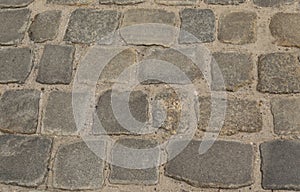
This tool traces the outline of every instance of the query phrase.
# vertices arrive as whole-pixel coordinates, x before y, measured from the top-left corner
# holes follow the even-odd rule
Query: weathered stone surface
[[[141,3],[145,1],[146,0],[99,0],[99,3],[102,4],[112,4],[125,5],[129,5]]]
[[[52,40],[57,36],[60,23],[61,15],[61,11],[53,10],[55,11],[47,11],[36,15],[33,22],[30,27],[29,32],[30,39],[35,42],[43,42],[48,40]]]
[[[99,189],[102,185],[104,178],[104,164],[103,160],[99,157],[87,146],[85,142],[81,141],[73,143],[63,145],[59,148],[55,158],[53,172],[54,170],[53,184],[55,188],[67,189],[71,190],[92,189]],[[105,151],[105,142],[100,142],[102,143],[97,142],[97,150]]]
[[[0,49],[0,83],[24,83],[28,76],[32,68],[33,63],[32,62],[32,54],[31,49],[27,48],[7,48],[5,49]]]
[[[52,143],[52,140],[43,137],[31,136],[23,136],[5,135],[1,135],[0,138],[0,182],[8,184],[15,184],[27,186],[38,186],[43,182],[46,175],[50,156],[50,152]]]
[[[97,42],[103,40],[109,40],[113,34],[117,27],[119,22],[119,15],[120,15],[117,11],[109,10],[84,9],[83,9],[76,9],[72,14],[68,26],[64,39],[66,41],[70,41],[74,43],[90,43]]]
[[[10,90],[5,92],[1,97],[0,102],[0,131],[10,132],[23,133],[32,134],[36,132],[38,121],[39,106],[40,92],[35,90]]]
[[[57,4],[66,5],[85,5],[93,2],[93,0],[47,0],[47,3]]]
[[[94,119],[94,123],[93,132],[96,134],[137,134],[133,133],[140,127],[123,127],[119,121],[129,114],[124,114],[124,117],[120,117],[116,117],[111,105],[112,101],[112,91],[110,90],[102,94],[99,99],[97,106],[96,112],[97,116],[95,118],[98,118],[105,132],[100,128],[96,120]],[[131,114],[138,122],[144,123],[148,121],[148,105],[147,94],[141,91],[134,91],[130,93],[129,103],[128,103]],[[115,98],[116,103],[117,102],[123,103],[127,102],[125,99],[126,92],[120,92],[119,97]],[[142,126],[139,131],[142,131]]]
[[[209,4],[213,4],[228,5],[237,5],[245,2],[247,0],[204,0],[205,3]]]
[[[148,158],[157,162],[158,166],[159,158],[159,150],[153,150],[153,153],[149,154],[144,153],[143,157],[125,152],[122,148],[123,146],[132,149],[140,149],[139,152],[143,154],[142,150],[145,149],[153,148],[157,145],[156,141],[152,140],[130,139],[122,139],[117,141],[117,142],[113,149],[112,156],[112,162],[117,162],[116,165],[119,161],[123,162],[127,162],[133,166],[136,163],[142,164],[140,163],[143,162],[147,165],[150,161]],[[110,182],[116,184],[143,184],[150,185],[158,183],[158,178],[159,172],[157,167],[142,169],[131,169],[115,165],[111,165],[111,171],[109,179]]]
[[[32,0],[0,0],[0,8],[7,8],[20,7],[24,7],[28,5],[34,1]]]
[[[240,132],[259,132],[262,128],[262,115],[261,115],[258,102],[254,100],[244,99],[235,99],[227,98],[225,117],[223,126],[221,129],[221,134],[227,135],[231,135]],[[200,97],[199,100],[200,110],[198,126],[201,130],[210,131],[208,132],[220,131],[215,129],[219,127],[208,127],[211,115],[215,116],[219,114],[211,114],[212,107],[216,107],[218,103],[216,102],[222,102],[218,99],[212,99],[209,97]],[[220,108],[221,111],[215,113],[223,113],[225,109]]]
[[[254,43],[256,40],[256,23],[257,17],[256,13],[252,12],[232,12],[221,15],[219,22],[218,38],[221,42],[226,43],[235,44],[239,45],[244,44]]]
[[[263,55],[259,57],[258,66],[258,82],[257,89],[262,92],[277,93],[296,93],[300,92],[300,65],[299,67],[300,62],[297,57],[299,56],[289,53],[273,53],[269,54]]]
[[[199,154],[199,148],[201,141],[192,140],[186,148],[176,157],[168,161],[166,168],[166,175],[176,179],[185,181],[194,186],[201,187],[210,187],[233,188],[250,185],[253,181],[253,149],[252,145],[229,141],[216,141],[210,149],[205,154]],[[177,147],[182,144],[179,142],[175,142],[169,147],[168,151],[169,157],[174,155],[177,151]]]
[[[261,152],[262,160],[262,167],[261,169],[263,174],[262,185],[264,189],[268,189],[279,190],[279,189],[286,190],[300,190],[300,160],[299,162],[300,154],[300,144],[299,140],[292,141],[284,140],[276,140],[261,144],[260,148]]]
[[[254,4],[259,6],[262,7],[270,7],[279,6],[285,4],[291,3],[295,1],[293,0],[253,0]]]
[[[213,57],[214,61],[212,63],[212,89],[216,90],[220,90],[221,88],[217,85],[223,84],[222,82],[222,78],[220,78],[220,71],[222,75],[226,89],[226,90],[231,91],[236,91],[241,87],[251,83],[252,79],[252,75],[251,74],[254,67],[254,64],[251,58],[251,54],[246,54],[235,52],[228,52],[226,53],[218,52],[213,54]]]
[[[154,1],[158,4],[167,5],[193,5],[197,3],[197,0],[156,0]]]
[[[187,43],[202,42],[204,43],[209,42],[213,42],[215,39],[215,16],[212,10],[208,9],[192,9],[188,8],[190,9],[184,9],[181,13],[181,28],[179,40],[180,43]]]
[[[51,45],[46,45],[39,65],[39,69],[37,78],[37,82],[47,84],[68,84],[71,82],[72,78],[73,64],[73,60],[75,49],[75,48],[71,46]]]
[[[44,116],[42,122],[42,132],[47,134],[64,135],[71,135],[76,134],[77,130],[73,113],[72,104],[72,94],[70,93],[58,91],[55,91],[50,93]]]
[[[269,27],[272,35],[276,40],[278,45],[285,46],[293,46],[300,47],[300,33],[299,35],[300,27],[300,14],[298,13],[276,13],[271,19],[270,25]]]
[[[271,102],[274,125],[274,129],[275,133],[280,134],[300,133],[300,125],[300,100],[297,98],[279,98],[277,99],[273,99]]]

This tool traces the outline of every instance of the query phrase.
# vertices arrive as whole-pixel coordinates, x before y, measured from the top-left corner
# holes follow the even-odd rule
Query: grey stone
[[[0,45],[13,45],[21,43],[24,37],[29,20],[31,11],[28,9],[19,9],[15,10],[0,10],[0,24],[1,22],[0,29]]]
[[[123,146],[132,149],[139,149],[139,153],[142,154],[142,150],[156,147],[157,142],[153,140],[131,139],[122,139],[118,140],[112,151],[112,162],[118,162],[120,158],[122,162],[127,162],[133,166],[137,163],[145,162],[146,165],[150,161],[154,160],[158,166],[159,158],[159,150],[154,149],[151,153],[151,155],[144,154],[142,157],[139,155],[127,153],[122,149]],[[111,172],[109,178],[109,182],[116,184],[139,184],[152,185],[158,183],[158,178],[159,172],[157,167],[142,169],[133,169],[122,167],[115,165],[111,165]],[[151,160],[147,159],[150,158]]]
[[[199,100],[200,110],[198,126],[201,130],[212,132],[215,132],[218,127],[209,127],[209,123],[210,117],[214,116],[221,117],[220,114],[225,112],[225,117],[223,126],[220,133],[226,135],[231,135],[235,134],[239,132],[259,132],[262,128],[262,114],[260,113],[259,102],[254,100],[244,99],[239,99],[227,98],[226,109],[221,107],[220,110],[215,113],[211,114],[212,112],[212,107],[218,107],[218,101],[220,103],[224,102],[218,98],[200,97]]]
[[[294,2],[294,0],[253,0],[254,4],[261,7],[270,7],[279,6],[284,4],[288,4]]]
[[[33,22],[30,27],[29,32],[30,39],[35,42],[43,42],[48,40],[52,40],[57,36],[59,28],[61,16],[61,11],[53,10],[55,11],[47,11],[36,15]]]
[[[0,8],[9,8],[24,7],[28,5],[34,1],[35,0],[0,0]]]
[[[181,29],[179,38],[179,42],[182,43],[188,43],[203,42],[201,43],[213,42],[215,39],[215,28],[216,30],[215,21],[215,16],[212,10],[208,9],[192,9],[188,8],[190,9],[184,9],[181,13]]]
[[[85,5],[89,4],[93,2],[93,0],[47,0],[46,3],[54,4],[67,5]]]
[[[129,5],[141,3],[145,1],[146,0],[99,0],[99,3],[102,4],[110,4],[125,5]]]
[[[0,182],[7,184],[14,184],[33,187],[42,184],[46,175],[49,162],[50,154],[51,150],[52,140],[44,137],[31,136],[0,135],[0,171]]]
[[[252,12],[232,12],[221,15],[219,22],[218,38],[221,42],[226,43],[235,44],[239,45],[253,43],[256,41],[256,30],[257,17],[256,13]]]
[[[32,134],[36,132],[38,121],[39,108],[40,92],[35,90],[10,90],[5,92],[1,97],[0,102],[0,130],[6,132],[17,133],[21,133]]]
[[[273,99],[271,102],[271,108],[273,116],[274,125],[274,129],[275,133],[279,134],[283,134],[300,133],[300,126],[299,128],[300,122],[300,110],[299,105],[300,107],[300,102],[299,98],[276,98],[278,99]]]
[[[252,82],[252,73],[254,66],[254,64],[251,58],[251,54],[246,54],[235,52],[229,52],[225,53],[219,52],[218,53],[214,53],[213,56],[214,61],[212,63],[212,89],[216,90],[220,90],[221,89],[218,85],[222,84],[223,85],[222,79],[224,80],[224,84],[226,88],[226,90],[231,91],[237,91],[239,88],[244,86]],[[223,77],[224,78],[220,78],[220,72],[219,74],[220,71]]]
[[[276,13],[271,19],[270,25],[269,27],[272,35],[276,40],[278,45],[283,46],[296,47],[300,47],[300,33],[299,35],[300,27],[300,14],[298,13]]]
[[[75,48],[72,46],[50,45],[46,45],[40,62],[39,65],[39,69],[37,78],[37,82],[47,84],[68,84],[70,83],[72,79],[73,63]]]
[[[69,144],[64,144],[60,146],[56,154],[53,171],[54,172],[53,183],[54,187],[56,188],[72,190],[95,189],[101,188],[104,178],[104,161],[99,157],[89,148],[85,142],[81,141]],[[105,151],[105,142],[97,142],[97,150]]]
[[[175,6],[180,5],[193,5],[197,3],[197,0],[156,0],[154,1],[158,4],[167,5],[177,5]]]
[[[289,53],[271,53],[269,54],[263,55],[259,57],[258,66],[258,83],[257,88],[260,92],[277,93],[296,93],[300,92],[300,69],[299,65],[300,61],[297,59],[298,55],[293,54]]]
[[[229,141],[215,141],[212,147],[204,154],[199,154],[199,148],[201,141],[192,140],[182,152],[174,158],[169,160],[166,165],[166,175],[176,179],[185,181],[190,184],[197,187],[205,187],[236,188],[249,185],[253,183],[253,149],[252,145]],[[178,151],[178,146],[183,145],[182,141],[173,142],[169,147],[168,152],[169,158],[174,156]]]
[[[47,134],[64,135],[73,135],[77,133],[77,130],[75,120],[73,115],[72,102],[72,94],[70,93],[58,91],[54,91],[50,93],[47,105],[45,109],[45,114],[42,121],[42,132]]]
[[[114,32],[118,26],[119,22],[119,15],[120,15],[117,11],[109,10],[84,9],[77,9],[72,13],[67,29],[64,39],[66,41],[70,41],[74,43],[87,43],[87,44],[100,41],[105,40],[109,41]]]
[[[33,65],[32,58],[32,54],[31,49],[27,48],[6,48],[4,49],[0,49],[0,83],[24,83],[27,78],[29,75]]]
[[[205,3],[209,4],[213,4],[228,5],[237,5],[245,2],[247,0],[204,0]]]
[[[286,140],[276,140],[261,144],[260,147],[262,159],[262,185],[264,189],[281,190],[300,190],[300,160],[299,162],[300,154],[300,144],[299,140],[290,141]]]

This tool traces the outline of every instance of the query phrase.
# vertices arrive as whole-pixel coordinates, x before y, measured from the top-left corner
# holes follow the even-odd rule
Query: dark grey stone
[[[0,29],[0,45],[15,45],[21,43],[24,37],[26,31],[30,16],[31,12],[29,9],[18,9],[16,10],[0,10],[0,24],[1,22]]]
[[[39,65],[39,69],[37,78],[37,82],[47,84],[68,84],[70,83],[72,79],[73,63],[75,48],[72,46],[50,45],[46,45]]]
[[[204,0],[205,3],[209,4],[213,4],[228,5],[237,5],[245,2],[247,0]]]
[[[102,4],[112,4],[125,5],[129,5],[141,3],[145,1],[146,0],[99,0],[99,3]]]
[[[5,92],[1,97],[0,102],[0,130],[5,132],[16,133],[21,133],[32,134],[36,132],[38,121],[39,108],[40,92],[36,90],[10,90]]]
[[[262,169],[261,167],[263,177],[262,180],[262,185],[264,189],[281,190],[300,190],[300,160],[299,162],[300,156],[300,144],[299,140],[290,141],[286,140],[276,140],[261,144],[260,147],[262,159]]]
[[[254,158],[252,145],[229,141],[216,141],[210,149],[205,154],[199,154],[199,148],[201,141],[192,140],[182,152],[174,158],[169,160],[166,165],[166,175],[178,180],[182,180],[196,187],[205,187],[236,188],[249,185],[253,183],[253,162]],[[169,157],[178,152],[178,146],[183,145],[182,142],[174,142],[169,146],[168,153]]]
[[[32,58],[32,54],[31,49],[27,48],[6,48],[4,49],[0,49],[0,83],[24,83],[27,78],[29,75],[33,65]]]
[[[54,4],[67,5],[86,5],[92,2],[92,0],[47,0],[46,3]]]
[[[49,162],[50,154],[51,150],[52,140],[44,137],[32,136],[1,135],[0,138],[0,182],[7,184],[14,184],[33,187],[42,184],[47,173],[47,169]]]
[[[30,39],[35,42],[43,42],[48,40],[52,40],[57,36],[59,28],[61,17],[61,11],[53,10],[55,11],[47,11],[36,15],[33,22],[30,27],[29,32]]]
[[[254,4],[259,6],[262,7],[270,7],[279,6],[284,4],[288,4],[294,2],[294,0],[253,0],[253,2]]]
[[[9,8],[24,7],[28,5],[34,1],[35,0],[0,0],[0,8]]]
[[[174,6],[181,5],[193,5],[197,3],[197,0],[156,0],[154,1],[158,4],[167,5],[176,5]]]

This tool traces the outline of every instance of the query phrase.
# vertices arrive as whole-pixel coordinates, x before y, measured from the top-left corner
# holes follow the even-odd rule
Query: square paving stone
[[[73,63],[75,48],[72,46],[50,45],[46,45],[40,62],[38,71],[37,82],[45,84],[68,84],[70,83],[72,79]]]
[[[0,84],[3,83],[24,83],[31,71],[33,64],[32,60],[33,56],[32,52],[30,48],[3,48],[5,49],[0,49]]]
[[[77,9],[72,13],[67,29],[64,39],[66,41],[70,41],[74,43],[84,43],[89,44],[95,42],[105,41],[109,41],[117,28],[118,27],[120,14],[116,11],[110,10],[83,9]]]
[[[166,165],[166,170],[165,174],[175,179],[184,181],[194,186],[199,187],[235,188],[236,188],[253,184],[253,163],[254,159],[252,146],[253,145],[230,141],[215,141],[212,147],[204,154],[199,154],[199,148],[201,141],[192,140],[185,149],[172,159],[169,159]],[[169,158],[178,153],[178,146],[183,145],[182,141],[172,142],[167,150]]]
[[[11,90],[4,92],[0,99],[0,130],[5,132],[20,133],[32,134],[36,132],[38,121],[39,108],[40,92],[36,90]]]
[[[0,0],[0,8],[11,8],[20,7],[24,7],[32,3],[35,0]]]
[[[99,157],[90,149],[86,143],[82,141],[66,144],[61,145],[58,150],[55,157],[53,171],[53,184],[55,188],[65,189],[70,190],[99,189],[102,185],[104,180],[104,161]],[[97,141],[97,150],[102,153],[105,149],[105,143]]]
[[[0,24],[1,22],[0,29],[0,45],[15,45],[21,43],[24,37],[26,31],[30,16],[31,12],[29,9],[18,9],[16,10],[0,10]]]
[[[33,187],[42,184],[46,175],[49,162],[50,154],[51,150],[52,140],[44,137],[31,136],[0,135],[0,182],[7,184],[14,184]]]
[[[218,38],[221,42],[226,43],[235,44],[239,45],[253,43],[256,41],[256,31],[257,17],[256,13],[252,12],[230,12],[228,13],[222,14],[219,20],[219,23]]]
[[[208,4],[223,5],[237,5],[245,2],[247,0],[204,0],[204,2]]]
[[[141,169],[132,169],[124,166],[128,164],[131,166],[135,166],[136,164],[148,166],[147,163],[152,164],[153,162],[158,166],[159,158],[159,151],[156,147],[157,143],[153,140],[131,139],[122,139],[118,140],[112,151],[112,162],[116,164],[111,165],[111,172],[109,177],[109,181],[114,184],[136,184],[153,185],[157,183],[158,179],[159,171],[157,166],[149,168]],[[133,153],[124,151],[122,147],[127,147],[135,150]],[[149,149],[152,148],[151,153],[142,151],[144,149]],[[125,167],[119,166],[118,167],[119,163]]]
[[[261,144],[260,147],[262,159],[262,169],[261,167],[263,177],[262,178],[262,185],[264,189],[281,190],[300,190],[300,144],[299,140],[290,141],[286,140],[276,140]]]
[[[284,4],[288,4],[294,2],[294,0],[253,0],[253,3],[258,6],[263,7],[272,7],[276,6],[276,7]]]
[[[31,40],[35,42],[43,42],[48,40],[52,40],[57,36],[61,18],[61,11],[54,10],[52,11],[48,11],[41,13],[37,14],[34,19],[34,20],[29,29],[29,35]]]

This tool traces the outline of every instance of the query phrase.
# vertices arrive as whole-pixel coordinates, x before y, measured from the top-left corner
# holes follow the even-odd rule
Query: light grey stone
[[[35,0],[0,0],[0,8],[12,8],[25,7],[33,2]]]

